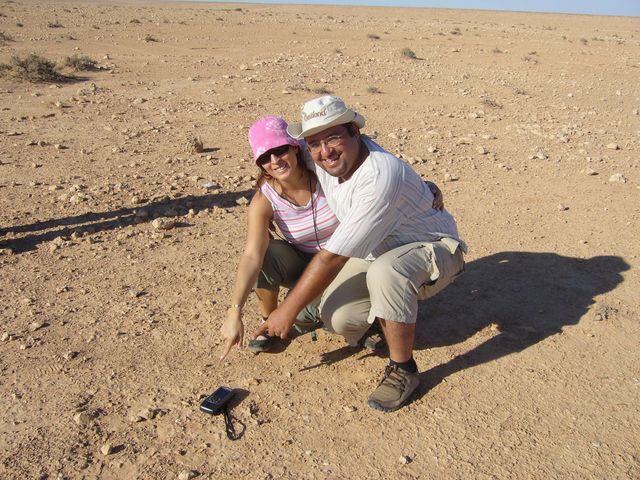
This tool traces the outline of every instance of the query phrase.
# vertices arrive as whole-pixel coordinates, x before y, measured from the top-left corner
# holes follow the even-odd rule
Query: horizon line
[[[181,3],[207,3],[257,5],[294,6],[298,5],[303,6],[371,7],[376,8],[407,8],[441,10],[462,10],[467,11],[542,14],[559,15],[578,15],[612,17],[636,18],[640,18],[640,4],[637,13],[622,13],[618,12],[612,13],[608,13],[595,11],[545,10],[533,10],[502,8],[494,6],[490,7],[463,6],[455,4],[450,6],[430,5],[425,6],[408,4],[409,2],[405,0],[404,4],[391,4],[390,0],[336,0],[332,1],[276,0],[184,0],[172,0]]]

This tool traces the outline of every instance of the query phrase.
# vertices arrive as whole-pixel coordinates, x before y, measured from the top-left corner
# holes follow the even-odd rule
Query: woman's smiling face
[[[278,180],[283,180],[290,176],[291,173],[296,173],[299,167],[297,158],[298,148],[290,145],[284,145],[269,150],[259,157],[257,161],[258,165],[270,176]]]

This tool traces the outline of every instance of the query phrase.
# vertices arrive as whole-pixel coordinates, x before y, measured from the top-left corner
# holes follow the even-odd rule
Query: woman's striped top
[[[259,188],[271,203],[274,215],[274,220],[285,240],[300,250],[309,253],[314,253],[322,249],[339,224],[337,218],[329,207],[319,182],[316,182],[316,189],[308,204],[304,206],[298,206],[281,197],[267,181]]]

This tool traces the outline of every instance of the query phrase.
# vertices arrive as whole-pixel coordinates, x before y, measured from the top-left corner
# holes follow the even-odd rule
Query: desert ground
[[[0,477],[4,479],[390,479],[640,479],[640,241],[640,18],[423,9],[194,3],[0,1],[0,161]],[[415,350],[422,385],[408,406],[387,415],[365,405],[386,363],[386,356],[348,347],[341,338],[321,330],[280,343],[274,352],[256,355],[237,349],[221,363],[221,327],[244,242],[247,205],[257,174],[247,140],[247,128],[261,115],[274,114],[297,121],[302,103],[325,92],[335,93],[366,117],[365,132],[439,186],[469,248],[466,273],[435,298],[421,304]],[[198,412],[199,401],[221,384],[237,389],[231,410],[240,439],[227,440],[223,418]],[[28,81],[14,63],[34,53],[55,63],[61,76],[49,81]],[[255,299],[249,300],[244,317],[249,333],[259,324]],[[73,69],[72,56],[91,60],[89,69]]]

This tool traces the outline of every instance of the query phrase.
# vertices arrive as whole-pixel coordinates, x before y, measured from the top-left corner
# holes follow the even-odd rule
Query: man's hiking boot
[[[410,373],[400,368],[396,365],[390,366],[390,365],[385,368],[384,374],[376,389],[369,397],[368,404],[372,408],[386,412],[394,411],[404,405],[415,390],[419,384],[418,372]]]

